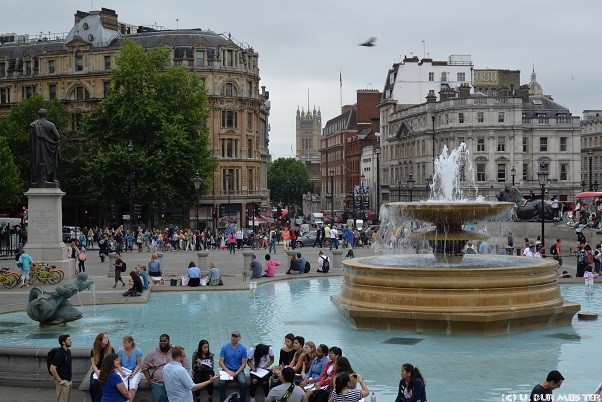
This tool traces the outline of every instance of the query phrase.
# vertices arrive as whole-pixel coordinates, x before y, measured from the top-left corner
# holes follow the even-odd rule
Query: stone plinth
[[[198,263],[198,268],[203,272],[207,271],[207,260],[209,253],[205,251],[199,251],[198,253],[197,251]]]
[[[242,271],[247,271],[250,269],[250,265],[252,261],[252,257],[255,253],[256,252],[248,251],[244,251],[242,252],[243,256],[243,264]],[[249,278],[251,276],[250,272],[249,274]]]
[[[525,267],[525,257],[498,257],[511,260],[505,267],[463,267],[454,268],[425,266],[403,267],[404,256],[400,256],[400,266],[371,265],[375,257],[344,260],[343,284],[340,295],[331,297],[340,312],[359,328],[385,328],[420,332],[485,334],[500,333],[557,325],[570,325],[572,318],[580,309],[579,305],[565,301],[561,296],[556,274],[557,262],[551,259],[534,259]]]
[[[332,262],[332,267],[330,268],[343,269],[343,262],[342,264],[344,250],[342,249],[335,249],[331,250],[333,255]]]
[[[40,260],[63,269],[66,278],[73,276],[75,269],[74,261],[70,258],[70,247],[62,242],[62,197],[66,194],[58,188],[30,188],[25,194],[28,198],[28,239],[25,249],[31,256],[34,261]]]

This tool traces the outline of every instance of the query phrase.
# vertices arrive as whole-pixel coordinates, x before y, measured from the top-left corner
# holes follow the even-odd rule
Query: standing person
[[[563,382],[564,378],[559,371],[553,370],[548,373],[546,380],[541,382],[534,387],[530,395],[529,402],[540,401],[538,402],[547,401],[553,401],[552,391],[559,388]]]
[[[276,249],[277,235],[275,229],[271,229],[269,233],[269,248],[268,252],[271,253],[272,253],[272,249],[274,254],[276,253]]]
[[[288,402],[308,402],[305,393],[302,388],[294,384],[295,374],[294,370],[289,367],[284,367],[279,377],[280,384],[271,389],[265,399],[266,402],[279,401],[285,400]]]
[[[236,250],[235,248],[236,242],[236,237],[234,232],[233,231],[228,235],[227,240],[227,247],[229,251],[229,254],[235,254]]]
[[[20,278],[22,282],[20,287],[29,286],[29,279],[30,279],[29,275],[32,262],[32,258],[22,247],[19,257],[17,265],[21,270],[21,278]]]
[[[90,358],[92,371],[90,377],[90,393],[92,402],[100,402],[103,395],[99,381],[100,369],[101,369],[104,358],[110,354],[116,353],[110,343],[109,337],[107,333],[99,333],[96,337],[90,352]]]
[[[208,380],[215,375],[214,368],[214,354],[210,352],[208,340],[203,339],[199,342],[197,350],[193,354],[192,358],[193,366],[193,382],[198,383],[203,382]],[[214,391],[213,382],[207,386],[208,402],[212,402],[213,394]],[[198,390],[193,392],[196,402],[200,402],[200,391]]]
[[[289,251],[291,236],[290,231],[288,227],[285,227],[281,234],[283,241],[283,246],[285,251]]]
[[[219,364],[221,369],[239,383],[240,397],[242,401],[246,401],[246,391],[247,387],[246,378],[244,371],[246,366],[248,353],[246,348],[243,344],[239,343],[241,336],[240,331],[236,330],[231,333],[231,341],[223,345],[220,351]],[[220,402],[224,402],[226,398],[226,382],[227,380],[220,378],[219,384]]]
[[[552,250],[553,259],[559,262],[559,267],[563,266],[562,265],[561,248],[561,239],[557,238],[556,242],[553,246]]]
[[[266,254],[265,257],[266,262],[265,265],[265,274],[261,276],[264,277],[274,277],[276,273],[276,267],[280,265],[279,261],[273,260],[272,261],[270,254]]]
[[[78,269],[79,273],[84,272],[85,272],[86,251],[86,249],[82,247],[77,255],[78,265]]]
[[[124,336],[122,339],[122,347],[117,351],[117,355],[120,357],[122,370],[127,376],[126,380],[124,382],[130,393],[130,400],[134,402],[138,386],[142,378],[141,365],[143,353],[136,345],[132,336]]]
[[[101,402],[121,402],[132,401],[131,395],[126,386],[122,378],[121,373],[122,370],[120,362],[120,358],[116,353],[108,354],[103,361],[98,377],[98,380],[102,387],[102,397]]]
[[[115,289],[117,285],[118,281],[122,283],[122,287],[126,286],[121,276],[122,271],[122,267],[126,266],[125,262],[120,258],[122,257],[118,257],[115,262],[114,265],[114,275],[115,279],[113,289]]]
[[[258,384],[261,384],[264,391],[264,397],[268,395],[269,389],[269,379],[271,374],[271,370],[270,366],[274,363],[274,351],[272,347],[268,345],[260,343],[250,349],[249,348],[247,363],[250,369],[250,378],[251,382],[249,392],[250,390],[250,402],[255,402],[255,396]],[[254,374],[258,369],[263,369],[269,372],[265,375],[260,377],[260,376]]]
[[[330,230],[330,249],[332,250],[333,247],[338,250],[339,245],[338,232],[335,225],[334,224]]]
[[[242,228],[239,227],[235,234],[236,242],[237,249],[239,250],[242,248],[243,244],[244,234]]]
[[[256,255],[254,253],[252,256],[252,260],[250,265],[251,277],[250,279],[254,279],[259,278],[262,276],[262,268],[261,264],[257,259]]]
[[[408,363],[402,365],[401,372],[401,379],[399,386],[398,394],[395,402],[413,402],[426,401],[425,382],[418,368]]]
[[[67,334],[61,334],[58,339],[61,349],[54,356],[49,370],[55,382],[57,402],[69,402],[72,382],[72,360],[70,348],[72,344],[71,336]]]
[[[171,361],[166,364],[163,370],[165,388],[170,402],[194,402],[193,393],[212,384],[216,377],[214,376],[203,382],[194,384],[188,370],[182,365],[187,362],[186,358],[185,349],[181,346],[174,346],[171,351]]]
[[[141,369],[149,385],[150,383],[153,402],[169,402],[164,383],[163,370],[166,364],[172,360],[172,346],[170,343],[170,338],[168,334],[161,334],[159,342],[159,346],[154,349],[146,355],[142,363]],[[190,368],[186,360],[182,363],[186,369]]]
[[[317,243],[319,247],[322,248],[323,230],[323,229],[320,225],[317,229],[316,234],[316,238],[313,245],[312,244],[312,248],[316,246]]]
[[[101,263],[104,263],[106,257],[108,256],[109,252],[109,245],[106,235],[103,235],[101,239],[100,239],[98,243],[99,245],[99,257],[101,261]]]

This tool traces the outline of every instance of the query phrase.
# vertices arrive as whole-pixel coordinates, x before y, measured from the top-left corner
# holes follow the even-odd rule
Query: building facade
[[[530,84],[520,88],[514,96],[486,96],[481,93],[471,94],[469,85],[461,85],[458,92],[447,90],[440,91],[440,101],[432,91],[426,96],[427,103],[404,108],[391,105],[385,97],[381,105],[381,169],[380,180],[384,199],[397,200],[399,187],[406,187],[410,173],[418,188],[423,188],[433,174],[434,161],[444,147],[455,148],[462,142],[466,143],[474,173],[474,185],[479,193],[492,201],[504,184],[515,184],[524,195],[532,191],[538,194],[539,188],[537,173],[541,164],[549,170],[547,189],[549,196],[555,196],[562,200],[571,199],[581,180],[581,166],[580,159],[581,137],[580,118],[571,115],[570,111],[544,94],[533,72]],[[474,187],[468,176],[464,181],[465,191]]]
[[[520,70],[487,69],[474,69],[472,83],[475,93],[481,93],[488,96],[507,96],[512,93],[520,87]]]
[[[584,110],[581,123],[582,127],[581,152],[582,190],[589,190],[591,185],[591,189],[595,190],[599,190],[600,184],[602,184],[602,110]]]
[[[106,96],[111,87],[110,71],[115,67],[115,56],[126,38],[136,42],[148,50],[166,45],[171,51],[171,65],[183,65],[200,76],[204,83],[208,98],[207,108],[211,112],[207,122],[212,154],[220,166],[214,174],[212,190],[201,198],[199,222],[190,222],[189,218],[195,214],[190,211],[165,211],[165,223],[196,227],[203,226],[223,226],[228,223],[247,226],[248,211],[256,204],[267,207],[269,203],[269,193],[267,187],[267,164],[271,158],[268,150],[270,101],[269,92],[260,86],[258,55],[251,47],[237,43],[231,37],[200,29],[165,30],[120,23],[116,11],[104,8],[100,11],[76,12],[74,25],[66,36],[44,37],[30,37],[13,35],[14,42],[4,43],[0,46],[0,113],[8,113],[11,106],[38,93],[48,100],[57,99],[65,104],[71,114],[71,130],[77,132],[84,115],[89,112]]]
[[[320,166],[320,139],[322,127],[321,118],[321,112],[314,107],[313,112],[310,112],[309,105],[307,112],[298,109],[296,115],[296,131],[295,135],[296,141],[296,159],[302,161],[306,166],[310,176],[310,180],[315,184],[317,194],[321,193]]]

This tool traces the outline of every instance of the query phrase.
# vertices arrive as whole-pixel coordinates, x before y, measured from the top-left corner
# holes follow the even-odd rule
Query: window
[[[505,112],[499,112],[498,115],[498,121],[499,123],[503,123],[505,120]]]
[[[222,125],[221,123],[222,128],[237,128],[236,116],[236,112],[232,111],[222,111]]]
[[[57,91],[57,86],[54,84],[49,84],[48,88],[49,90],[49,100],[54,100],[57,98],[57,94],[56,89]]]
[[[458,113],[458,122],[462,124],[463,122],[464,124],[464,113]]]
[[[28,99],[32,97],[34,95],[35,91],[33,86],[26,86],[22,88],[22,98],[24,99]]]
[[[441,80],[442,82],[446,82],[447,80],[447,74],[446,72],[442,72],[441,75]]]
[[[457,140],[458,140],[458,144],[465,143],[465,137],[458,137]]]
[[[9,104],[10,102],[10,89],[8,88],[0,88],[0,104]]]
[[[249,191],[253,191],[255,190],[254,181],[254,174],[253,168],[249,168],[248,170],[247,179],[247,187]]]
[[[457,73],[457,81],[465,81],[465,74],[464,72],[461,72]]]
[[[83,71],[83,54],[80,52],[76,52],[75,55],[75,71]]]
[[[505,182],[506,180],[506,165],[502,163],[497,165],[497,181],[500,182]]]
[[[0,62],[0,78],[6,76],[6,62]]]
[[[250,81],[248,81],[247,84],[247,93],[249,97],[252,97],[253,95],[253,83]]]
[[[254,151],[253,146],[253,140],[252,138],[248,138],[247,141],[247,157],[249,158],[253,158]]]
[[[111,85],[110,81],[104,81],[103,84],[103,95],[105,98],[108,97],[110,91]]]
[[[104,70],[110,70],[111,68],[111,57],[110,55],[106,55],[105,57],[104,55]]]
[[[560,166],[560,180],[566,181],[567,179],[568,181],[568,164],[566,163],[561,163]]]
[[[31,75],[32,73],[32,61],[30,60],[26,60],[24,63],[24,74],[27,75]]]
[[[522,140],[522,151],[523,153],[527,153],[528,151],[528,139],[527,137],[523,137]]]
[[[449,124],[449,114],[445,114],[445,124]]]
[[[235,153],[234,148],[234,140],[232,139],[226,139],[226,152],[224,156],[227,157],[234,157]]]
[[[522,165],[522,179],[523,181],[527,181],[528,179],[528,164],[526,163]]]
[[[89,92],[83,87],[79,86],[74,89],[71,93],[69,99],[72,100],[85,100],[89,98]]]
[[[252,131],[253,129],[253,113],[249,112],[247,114],[247,131]]]
[[[493,88],[491,90],[491,96],[497,96],[497,89]]]
[[[234,65],[234,51],[232,50],[226,50],[225,53],[224,61],[224,65],[228,67],[233,67]]]
[[[476,166],[476,180],[479,182],[485,182],[486,180],[485,172],[486,164],[484,163],[477,163]]]
[[[477,137],[477,152],[485,152],[485,137]]]
[[[434,72],[429,72],[428,75],[428,81],[434,81]]]
[[[55,60],[48,60],[48,73],[50,74],[54,74],[55,72]]]
[[[222,95],[227,96],[237,96],[237,92],[236,89],[233,84],[229,83],[228,83],[224,85]]]
[[[560,137],[560,151],[562,152],[566,152],[568,149],[568,137]]]
[[[477,122],[479,123],[483,123],[484,121],[484,112],[477,112]]]
[[[540,147],[540,152],[547,152],[548,150],[548,138],[546,137],[541,137],[540,140],[540,144],[539,149]]]
[[[505,137],[501,136],[497,138],[497,151],[500,152],[504,152],[506,151],[505,146],[506,144]]]
[[[201,67],[205,65],[205,53],[206,52],[197,50],[195,53],[195,66],[197,67]]]

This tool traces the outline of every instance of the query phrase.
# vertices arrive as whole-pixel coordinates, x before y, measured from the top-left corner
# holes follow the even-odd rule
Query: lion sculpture
[[[541,203],[544,202],[543,209],[544,207],[544,220],[553,220],[556,215],[550,204],[540,199],[534,199],[528,200],[522,197],[522,195],[518,189],[512,185],[506,184],[504,188],[501,190],[497,196],[498,201],[515,202],[515,211],[518,219],[524,221],[539,221],[541,218],[541,210],[542,206]]]

